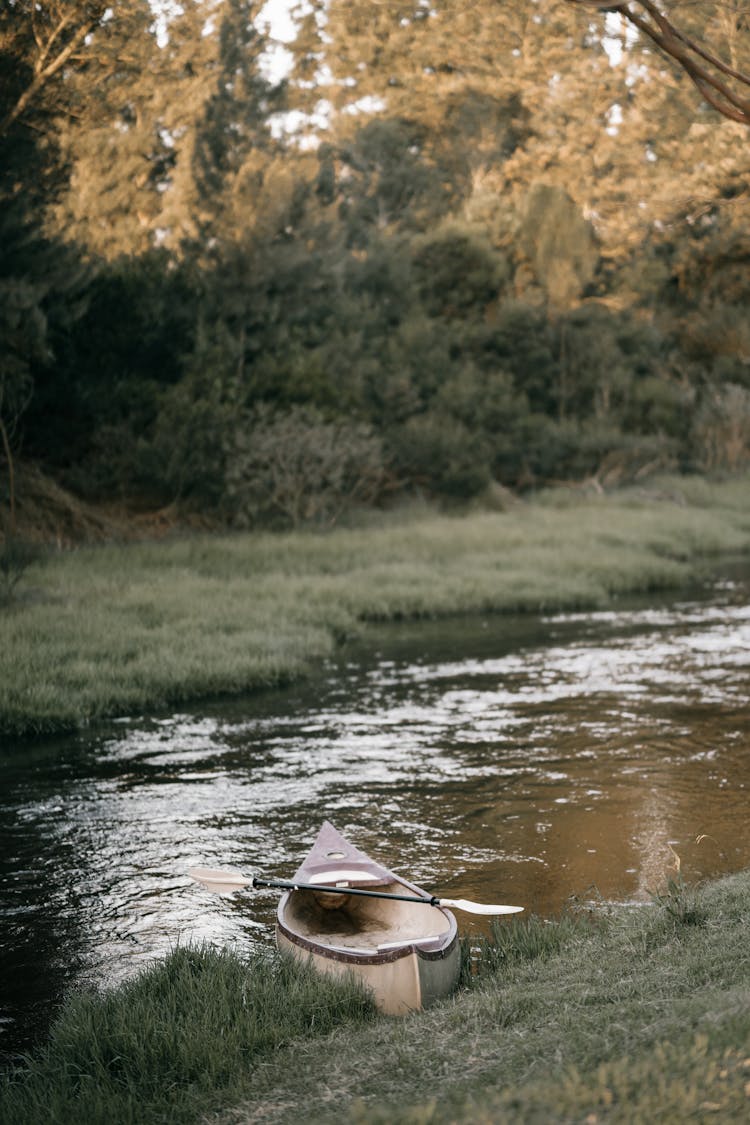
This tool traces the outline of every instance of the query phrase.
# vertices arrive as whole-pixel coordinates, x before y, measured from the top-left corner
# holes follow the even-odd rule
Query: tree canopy
[[[747,321],[748,153],[743,86],[750,62],[745,13],[735,0],[607,5],[591,0],[386,0],[311,0],[299,7],[288,72],[281,77],[270,68],[271,34],[252,0],[182,0],[160,25],[146,0],[109,3],[8,0],[0,9],[0,429],[7,505],[14,501],[13,458],[29,457],[86,497],[199,506],[238,524],[331,521],[350,503],[380,503],[415,489],[451,499],[584,477],[605,485],[664,465],[733,470],[750,458],[750,328]]]

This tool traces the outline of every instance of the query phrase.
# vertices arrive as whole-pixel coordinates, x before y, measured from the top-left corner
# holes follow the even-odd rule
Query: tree
[[[66,188],[47,204],[47,226],[67,241],[77,243],[88,256],[108,259],[148,252],[161,242],[178,245],[182,238],[195,235],[201,215],[194,168],[196,118],[202,113],[215,72],[210,62],[214,39],[201,34],[207,13],[195,0],[186,0],[170,29],[170,40],[162,46],[157,39],[152,11],[146,0],[121,0],[88,43],[89,62],[68,77],[69,96],[76,99],[76,113],[58,120],[59,142],[67,178]]]
[[[29,3],[19,0],[0,8],[0,228],[0,446],[8,472],[8,499],[12,531],[16,505],[14,459],[21,433],[21,422],[33,395],[38,374],[48,366],[52,357],[52,337],[80,313],[82,277],[74,255],[44,234],[44,210],[65,180],[54,128],[60,116],[72,110],[75,100],[68,78],[87,55],[87,40],[104,19],[105,5],[90,3]]]
[[[724,427],[725,414],[750,386],[746,324],[750,156],[741,119],[720,119],[693,92],[700,71],[671,67],[665,44],[708,43],[696,66],[716,56],[741,78],[750,60],[739,1],[670,3],[666,15],[650,1],[609,5],[610,19],[580,18],[585,0],[387,0],[304,0],[289,83],[275,84],[266,71],[267,36],[256,27],[259,4],[248,0],[180,0],[157,36],[150,0],[111,3],[8,0],[0,9],[0,275],[1,296],[0,459],[5,464],[22,448],[93,494],[137,491],[156,501],[179,497],[224,511],[232,488],[237,505],[272,513],[264,478],[276,444],[299,448],[373,431],[393,480],[455,496],[472,494],[495,478],[511,485],[593,471],[614,458],[692,445],[703,463],[715,463],[722,440],[736,463],[745,432]],[[277,111],[301,110],[299,133],[280,132]]]
[[[59,144],[67,176],[67,186],[57,199],[48,199],[46,218],[50,228],[70,242],[76,241],[88,254],[108,258],[148,252],[159,245],[180,257],[189,243],[195,250],[217,236],[216,224],[234,211],[239,179],[251,182],[271,153],[268,120],[280,103],[281,88],[263,76],[261,62],[267,40],[255,27],[256,5],[252,0],[225,0],[209,6],[201,0],[184,0],[171,14],[164,38],[157,36],[153,12],[147,0],[123,0],[110,8],[87,42],[87,59],[66,77],[66,97],[75,104],[76,113],[58,117]]]

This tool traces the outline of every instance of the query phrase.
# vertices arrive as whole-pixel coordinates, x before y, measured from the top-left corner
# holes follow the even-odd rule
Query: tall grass
[[[605,497],[555,493],[502,514],[481,512],[456,518],[423,511],[409,520],[397,517],[374,526],[314,534],[207,536],[157,543],[82,549],[51,557],[28,573],[23,598],[0,609],[0,733],[20,735],[77,728],[99,717],[141,711],[203,696],[240,692],[287,682],[329,654],[337,643],[374,621],[478,612],[534,611],[604,605],[618,594],[667,588],[690,580],[716,553],[750,549],[750,477],[721,484],[667,480],[647,493],[632,490]]]
[[[592,920],[581,914],[567,913],[556,919],[546,919],[533,915],[503,923],[493,920],[490,937],[479,942],[473,952],[473,972],[470,979],[473,985],[491,976],[496,976],[511,967],[525,962],[546,959],[556,954],[567,945],[588,932]]]
[[[125,1125],[133,1123],[193,1121],[200,1114],[252,1088],[254,1069],[279,1047],[300,1036],[323,1036],[337,1025],[370,1019],[374,1008],[365,993],[349,980],[321,982],[311,971],[282,958],[258,955],[245,964],[231,952],[181,948],[128,984],[104,995],[92,993],[71,996],[52,1031],[49,1044],[23,1069],[5,1077],[0,1092],[0,1120],[26,1125],[54,1122],[60,1125]]]

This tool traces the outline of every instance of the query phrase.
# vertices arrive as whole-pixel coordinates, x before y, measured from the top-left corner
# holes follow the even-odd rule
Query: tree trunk
[[[9,531],[15,535],[16,527],[15,486],[15,476],[14,463],[7,431],[6,426],[0,416],[0,436],[2,439],[3,448],[8,466],[9,482],[9,498],[10,520]]]

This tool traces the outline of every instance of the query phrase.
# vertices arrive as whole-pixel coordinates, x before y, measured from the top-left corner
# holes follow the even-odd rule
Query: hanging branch
[[[605,12],[616,12],[649,38],[666,54],[672,58],[684,69],[696,86],[704,100],[726,118],[750,126],[750,75],[734,69],[676,27],[651,0],[636,0],[624,3],[612,3],[608,0],[566,0],[571,3]]]

